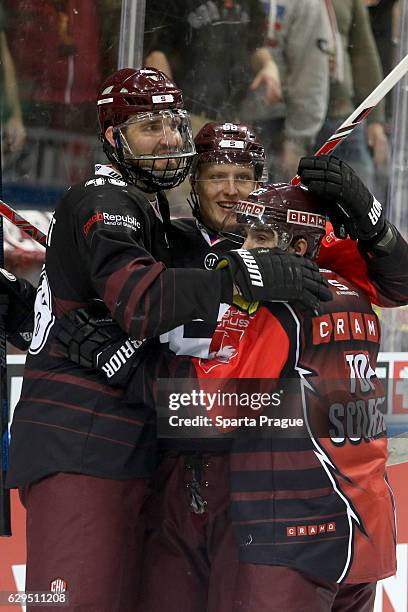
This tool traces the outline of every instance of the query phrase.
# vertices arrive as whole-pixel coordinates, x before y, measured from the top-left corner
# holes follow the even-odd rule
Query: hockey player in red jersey
[[[266,304],[251,318],[230,307],[213,337],[213,348],[219,347],[218,337],[224,334],[230,320],[249,320],[249,324],[240,326],[241,334],[229,334],[229,357],[214,355],[210,361],[194,360],[196,373],[203,386],[211,379],[235,379],[290,378],[299,380],[299,393],[295,399],[304,422],[307,436],[297,438],[265,436],[261,439],[236,437],[230,457],[231,513],[240,559],[233,610],[237,612],[277,612],[283,610],[307,610],[368,612],[373,610],[376,581],[396,572],[394,504],[386,473],[387,444],[383,414],[385,397],[383,388],[375,373],[380,337],[379,322],[367,298],[360,289],[336,273],[324,271],[334,297],[320,315],[311,317],[286,304]],[[315,258],[324,235],[325,209],[303,188],[279,184],[261,188],[234,209],[237,233],[246,235],[243,249],[274,247]],[[354,231],[362,232],[372,224],[355,224]],[[237,255],[233,253],[225,258],[226,263],[233,263]],[[251,259],[249,252],[241,251],[241,256]],[[284,399],[281,416],[286,416]]]

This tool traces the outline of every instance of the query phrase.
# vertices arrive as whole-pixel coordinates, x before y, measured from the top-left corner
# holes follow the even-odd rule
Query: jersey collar
[[[112,165],[106,164],[95,164],[95,176],[105,176],[119,180],[123,180],[122,176]],[[159,206],[158,197],[156,193],[153,198],[149,199],[146,195],[146,198],[149,202],[152,207],[155,214],[162,223],[163,221]]]
[[[225,240],[227,238],[220,236],[214,232],[208,229],[196,219],[196,225],[198,229],[209,246],[213,246]]]
[[[108,176],[108,177],[116,179],[123,180],[123,178],[121,174],[110,165],[106,164],[96,164],[95,167],[95,175],[98,176]]]

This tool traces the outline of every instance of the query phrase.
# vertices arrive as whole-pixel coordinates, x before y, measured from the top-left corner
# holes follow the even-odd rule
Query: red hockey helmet
[[[248,125],[237,123],[219,123],[211,122],[204,125],[195,137],[194,142],[197,155],[193,163],[192,173],[195,174],[202,163],[219,163],[242,164],[250,164],[254,166],[255,174],[255,180],[260,181],[262,177],[265,161],[265,151],[263,146],[252,129]]]
[[[307,250],[305,254],[312,258],[317,257],[320,242],[325,234],[326,222],[326,216],[324,207],[305,187],[282,183],[268,184],[250,194],[246,200],[238,202],[233,211],[225,221],[224,226],[225,233],[241,236],[241,243],[249,229],[273,231],[277,238],[277,246],[284,250],[295,243],[299,238],[304,238],[307,242]]]
[[[106,155],[120,170],[127,181],[136,185],[145,191],[150,192],[174,187],[183,181],[188,173],[195,152],[189,115],[183,108],[182,91],[162,72],[153,68],[139,69],[125,68],[114,73],[104,81],[100,89],[97,104],[101,138]],[[113,128],[112,136],[114,145],[104,135],[109,126]]]

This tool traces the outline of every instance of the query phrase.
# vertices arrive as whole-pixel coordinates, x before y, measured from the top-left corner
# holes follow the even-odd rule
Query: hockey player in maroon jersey
[[[143,526],[138,514],[147,490],[147,480],[156,464],[156,444],[151,412],[141,404],[138,409],[121,402],[122,391],[112,389],[98,370],[88,371],[70,362],[59,352],[56,334],[61,318],[72,310],[98,299],[124,331],[134,337],[133,351],[145,340],[196,318],[216,322],[220,302],[233,302],[233,287],[240,289],[251,304],[258,297],[307,299],[311,308],[330,295],[314,264],[287,259],[288,273],[295,267],[302,280],[297,286],[273,288],[274,264],[282,274],[282,261],[269,252],[259,256],[260,265],[270,268],[263,288],[247,283],[237,267],[235,281],[223,270],[193,270],[165,267],[171,264],[167,234],[170,214],[166,198],[157,191],[175,186],[186,176],[194,151],[188,116],[183,108],[181,91],[163,74],[155,70],[123,69],[110,76],[101,87],[97,102],[103,148],[112,165],[98,165],[94,177],[70,189],[57,208],[49,230],[46,260],[36,297],[34,331],[27,359],[21,398],[14,412],[7,484],[20,489],[27,511],[27,590],[47,592],[56,576],[68,584],[71,605],[109,611],[132,609],[136,599]]]

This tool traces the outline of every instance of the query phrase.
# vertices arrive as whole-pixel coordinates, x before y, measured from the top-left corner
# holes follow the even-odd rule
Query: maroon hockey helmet
[[[183,103],[182,92],[164,73],[153,68],[146,68],[138,70],[131,68],[125,68],[115,72],[106,79],[101,86],[98,95],[97,107],[102,139],[108,126],[116,126],[124,123],[133,115],[143,112],[149,112],[166,109],[183,109]]]
[[[250,126],[238,123],[221,123],[211,122],[205,124],[197,134],[194,140],[197,155],[193,162],[192,173],[194,176],[202,163],[215,163],[250,164],[254,166],[255,174],[255,180],[260,181],[262,177],[265,161],[265,151],[263,146]]]
[[[182,91],[162,72],[153,68],[136,69],[126,68],[117,71],[105,80],[100,89],[97,102],[100,135],[106,155],[111,162],[117,166],[127,181],[136,185],[146,192],[150,192],[174,187],[183,181],[187,175],[195,152],[189,115],[183,108]],[[114,145],[104,136],[109,127],[113,128]]]
[[[250,194],[246,200],[238,202],[230,216],[225,220],[224,231],[229,234],[233,233],[241,237],[247,233],[248,228],[259,230],[263,229],[275,232],[277,237],[277,246],[284,250],[295,243],[299,238],[304,238],[307,242],[307,250],[305,254],[312,258],[317,257],[320,244],[326,230],[326,216],[324,207],[304,186],[295,186],[285,183],[268,184]]]

